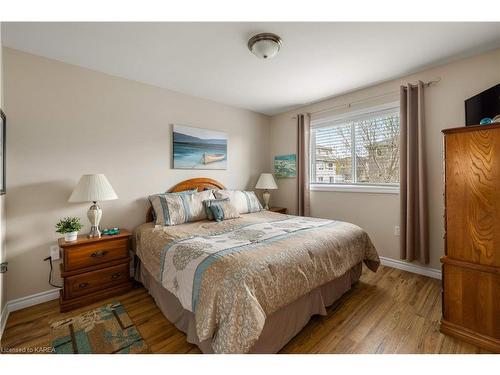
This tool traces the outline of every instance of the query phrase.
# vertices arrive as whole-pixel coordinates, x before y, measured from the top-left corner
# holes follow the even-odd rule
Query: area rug
[[[95,309],[57,322],[51,324],[51,344],[56,354],[118,354],[141,353],[150,353],[149,349],[134,325],[123,306],[120,302],[114,302]]]

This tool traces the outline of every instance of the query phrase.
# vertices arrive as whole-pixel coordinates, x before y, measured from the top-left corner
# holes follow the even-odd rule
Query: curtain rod
[[[309,114],[315,114],[332,111],[333,110],[343,108],[349,108],[353,105],[379,98],[395,94],[400,92],[400,90],[396,90],[378,95],[362,99],[348,103],[331,107],[317,111],[309,112]],[[437,78],[424,83],[424,87],[428,87],[441,81],[441,77]],[[297,116],[296,115],[291,118],[296,120]],[[415,84],[409,84],[412,86],[418,86]]]

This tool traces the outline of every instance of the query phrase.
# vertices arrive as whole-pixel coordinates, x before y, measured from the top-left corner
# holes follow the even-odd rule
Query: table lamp
[[[97,204],[98,201],[113,200],[118,198],[107,178],[102,174],[86,174],[81,177],[70,197],[68,201],[71,202],[93,202],[93,205],[88,210],[87,215],[91,225],[91,229],[88,235],[89,238],[101,238],[101,233],[99,229],[99,225],[102,215],[102,210]]]
[[[272,174],[270,173],[262,173],[259,178],[257,183],[255,187],[257,189],[265,189],[265,190],[263,194],[264,205],[265,203],[264,209],[269,210],[270,192],[267,190],[278,189],[278,187],[276,183]]]

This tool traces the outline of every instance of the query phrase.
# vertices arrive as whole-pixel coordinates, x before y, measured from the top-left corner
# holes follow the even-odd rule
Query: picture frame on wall
[[[173,153],[172,157],[174,169],[214,169],[223,170],[227,169],[227,147],[228,137],[226,133],[208,129],[204,129],[181,125],[173,124],[172,132],[173,148]]]
[[[297,165],[296,154],[290,154],[286,155],[279,155],[275,156],[274,161],[274,173],[277,178],[292,178],[297,176]]]
[[[0,169],[1,167],[0,176],[0,195],[4,195],[6,192],[6,117],[4,112],[0,108]]]

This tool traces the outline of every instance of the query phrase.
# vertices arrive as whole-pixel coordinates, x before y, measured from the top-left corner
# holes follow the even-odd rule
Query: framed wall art
[[[3,111],[0,108],[0,169],[1,167],[0,176],[0,195],[6,194],[6,117]]]
[[[227,143],[228,139],[227,134],[222,132],[173,124],[173,169],[217,169],[222,170],[227,169]]]
[[[274,166],[275,176],[278,178],[287,178],[296,177],[297,173],[297,167],[296,154],[291,154],[287,155],[281,155],[275,156],[274,161]]]

